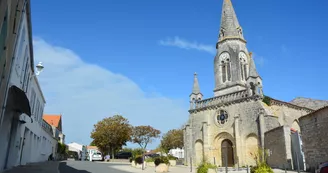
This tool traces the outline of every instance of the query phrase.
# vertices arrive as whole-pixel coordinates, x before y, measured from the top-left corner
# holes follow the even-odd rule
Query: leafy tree
[[[95,141],[94,143],[94,139],[90,144],[90,146],[96,146]]]
[[[121,147],[127,143],[131,138],[132,127],[127,119],[120,115],[115,115],[111,117],[105,118],[94,125],[94,129],[91,133],[91,138],[93,138],[93,142],[103,153],[107,152],[112,154],[112,159],[114,156],[114,151],[118,149],[123,148]]]
[[[151,143],[154,138],[158,138],[161,132],[158,130],[148,125],[149,126],[137,126],[133,128],[132,133],[132,142],[139,144],[141,148],[145,150],[148,144]]]
[[[183,135],[183,130],[181,129],[174,129],[167,132],[167,133],[163,135],[161,142],[161,146],[164,150],[166,153],[171,149],[178,148],[182,148],[184,146]]]
[[[148,144],[151,143],[154,138],[158,138],[161,132],[158,130],[148,125],[149,126],[137,126],[133,128],[132,133],[132,137],[131,141],[135,143],[139,144],[142,149],[145,150]],[[142,169],[144,169],[144,164],[142,164]],[[143,160],[144,160],[144,155],[142,156]]]

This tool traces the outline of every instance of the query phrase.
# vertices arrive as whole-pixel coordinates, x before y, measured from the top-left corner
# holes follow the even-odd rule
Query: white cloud
[[[95,123],[103,118],[119,113],[129,119],[131,124],[136,125],[150,125],[164,132],[172,128],[180,127],[183,123],[187,121],[188,114],[187,109],[187,103],[181,100],[175,100],[156,94],[150,93],[146,93],[135,83],[130,79],[123,75],[114,73],[95,64],[89,64],[85,62],[71,50],[54,46],[39,38],[34,40],[34,44],[35,62],[42,61],[45,67],[44,71],[40,74],[39,79],[47,102],[46,104],[45,113],[56,114],[63,113],[63,130],[66,135],[67,142],[79,142],[87,144],[91,141],[90,137],[90,133]],[[158,142],[150,146],[155,147]]]
[[[182,39],[176,36],[177,37],[172,38],[168,38],[164,40],[160,40],[159,43],[160,45],[167,46],[171,46],[180,48],[190,50],[190,49],[194,49],[200,51],[204,51],[209,53],[214,54],[216,53],[216,49],[215,47],[211,45],[207,45],[199,43],[198,43],[195,41],[193,41],[193,42]]]

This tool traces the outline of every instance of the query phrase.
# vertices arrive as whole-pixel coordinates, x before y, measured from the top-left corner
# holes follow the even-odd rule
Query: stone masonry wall
[[[327,162],[328,160],[328,107],[321,109],[313,113],[300,118],[299,120],[302,133],[301,137],[303,142],[303,151],[304,151],[307,168],[315,168],[322,162]]]
[[[264,145],[265,143],[265,149],[269,149],[272,153],[268,157],[267,161],[270,166],[276,168],[284,168],[284,164],[286,164],[286,160],[288,159],[288,151],[287,144],[290,143],[290,138],[289,134],[291,129],[287,126],[282,126],[277,128],[276,128],[269,131],[265,133],[265,140]]]

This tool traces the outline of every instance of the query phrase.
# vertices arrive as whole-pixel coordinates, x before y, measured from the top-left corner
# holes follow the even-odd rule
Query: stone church
[[[189,118],[184,128],[184,136],[185,164],[189,165],[191,160],[193,165],[197,165],[201,163],[203,159],[219,166],[224,166],[226,162],[229,167],[252,165],[256,164],[252,154],[256,153],[260,148],[269,151],[268,163],[273,167],[282,167],[286,166],[292,168],[295,163],[295,156],[291,149],[292,142],[291,135],[295,131],[301,134],[298,122],[298,118],[307,114],[313,111],[313,109],[278,100],[264,96],[262,89],[262,78],[258,73],[252,55],[248,50],[242,27],[239,23],[232,4],[230,0],[223,0],[221,23],[219,31],[219,37],[216,45],[217,53],[214,59],[214,71],[215,81],[214,96],[211,98],[204,99],[199,86],[197,75],[195,72],[192,92],[190,95],[190,103]]]

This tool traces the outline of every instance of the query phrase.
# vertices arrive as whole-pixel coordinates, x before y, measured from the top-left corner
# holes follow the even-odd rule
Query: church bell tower
[[[261,94],[255,91],[262,90],[262,81],[261,77],[257,73],[254,61],[251,55],[248,51],[246,45],[246,40],[244,39],[244,35],[243,30],[239,23],[231,1],[232,0],[223,0],[223,4],[221,17],[221,21],[218,41],[216,45],[217,53],[214,60],[214,68],[215,82],[214,95],[219,96],[228,94],[251,88],[254,90],[253,94]],[[261,89],[254,89],[259,88]]]

